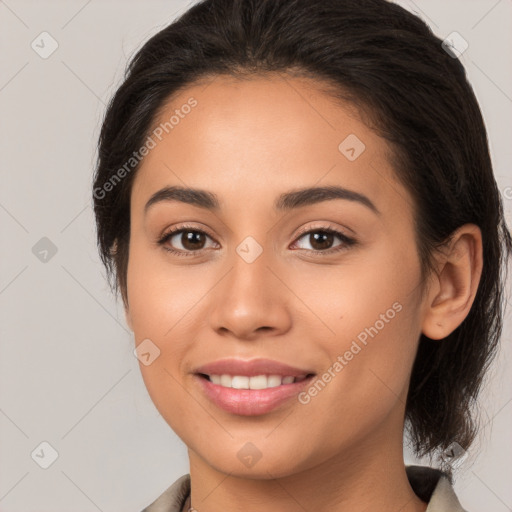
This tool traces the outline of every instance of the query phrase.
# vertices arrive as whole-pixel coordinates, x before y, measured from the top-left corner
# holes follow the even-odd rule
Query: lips
[[[309,369],[295,367],[275,361],[266,359],[255,359],[247,361],[239,359],[223,359],[196,368],[194,372],[196,381],[207,398],[220,408],[230,413],[245,416],[260,415],[268,413],[280,406],[291,401],[313,378],[315,373]],[[256,382],[256,388],[252,387],[252,382]]]

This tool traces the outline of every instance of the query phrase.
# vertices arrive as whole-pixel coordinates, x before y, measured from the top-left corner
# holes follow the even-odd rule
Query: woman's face
[[[148,152],[134,180],[131,202],[131,225],[127,287],[128,304],[127,318],[139,346],[140,366],[147,389],[159,412],[199,460],[225,473],[263,478],[291,475],[331,460],[345,461],[350,457],[402,445],[403,418],[407,389],[421,328],[422,314],[420,264],[415,244],[411,196],[397,180],[386,155],[387,144],[346,109],[304,79],[276,76],[240,81],[219,75],[211,83],[189,86],[168,104],[157,121]],[[298,374],[316,374],[304,381],[264,390],[229,390],[224,386],[208,382],[196,373],[201,366],[227,358],[242,360],[267,359],[298,369]],[[235,386],[270,385],[268,380],[249,379],[250,372],[237,369]],[[146,207],[152,196],[168,186],[203,190],[203,195],[161,193]],[[345,190],[328,196],[306,190],[321,187],[338,187]],[[286,374],[286,370],[257,368],[253,373]],[[158,244],[171,229],[185,229]],[[302,190],[307,192],[282,200],[283,196]],[[206,389],[219,396],[220,403],[211,399]],[[207,204],[213,194],[219,205]]]

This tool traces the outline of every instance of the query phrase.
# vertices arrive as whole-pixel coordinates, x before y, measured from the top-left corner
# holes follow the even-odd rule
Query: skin
[[[160,350],[160,356],[140,369],[149,393],[158,411],[189,448],[192,506],[200,512],[244,511],[295,512],[307,510],[420,512],[427,508],[408,484],[402,455],[404,411],[411,370],[421,332],[433,339],[443,339],[469,314],[482,269],[481,233],[475,225],[462,226],[446,249],[437,255],[437,271],[423,282],[414,237],[412,197],[395,177],[386,143],[357,118],[353,109],[334,100],[305,78],[275,75],[242,80],[221,76],[210,82],[191,85],[170,101],[154,124],[166,120],[192,96],[198,103],[144,159],[133,183],[126,316],[137,345],[148,337]],[[251,417],[227,413],[206,398],[192,373],[197,366],[225,357],[268,358],[323,374],[366,328],[371,326],[397,302],[403,307],[307,405],[293,399],[266,415]],[[272,210],[276,196],[299,187],[338,185],[368,196],[380,214],[355,201],[333,199],[282,213]],[[178,201],[157,202],[144,215],[144,205],[157,190],[170,185],[193,187],[216,193],[222,206],[217,213]],[[165,244],[193,255],[189,257],[175,256],[156,243],[162,233],[185,222],[208,233],[202,245],[185,246],[180,233]],[[298,235],[301,228],[320,230],[330,226],[358,242],[330,255],[314,254],[344,243],[334,235],[323,249],[308,235]],[[367,148],[355,161],[349,161],[337,147],[350,134],[356,134]],[[235,250],[248,235],[254,238],[264,251],[253,263],[247,263]],[[249,468],[236,455],[248,441],[255,445],[262,458]]]

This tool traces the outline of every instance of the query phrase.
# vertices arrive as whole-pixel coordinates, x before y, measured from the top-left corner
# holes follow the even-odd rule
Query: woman
[[[327,0],[318,4],[307,0],[207,0],[198,3],[147,42],[130,63],[127,76],[110,103],[102,127],[93,193],[101,257],[123,301],[145,384],[158,411],[187,446],[191,469],[144,510],[149,511],[299,511],[303,510],[435,512],[463,510],[451,486],[451,463],[467,451],[476,434],[472,407],[501,335],[505,264],[512,247],[490,161],[485,125],[460,61],[416,16],[386,0]],[[447,464],[440,469],[403,465],[404,430],[418,456],[440,454]]]

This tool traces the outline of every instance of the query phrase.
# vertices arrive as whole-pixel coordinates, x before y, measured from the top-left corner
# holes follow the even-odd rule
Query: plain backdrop
[[[107,102],[119,84],[128,58],[149,38],[187,8],[188,3],[180,0],[127,1],[101,0],[50,1],[0,0],[1,63],[0,68],[0,235],[0,512],[139,512],[188,469],[186,449],[155,409],[144,387],[121,305],[110,293],[97,253],[91,202],[91,183],[100,124]],[[488,129],[496,177],[503,196],[509,225],[512,217],[512,68],[510,58],[512,31],[512,3],[508,0],[418,0],[398,2],[424,19],[441,39],[456,31],[470,44],[461,57],[480,103]],[[485,428],[456,475],[455,488],[463,505],[471,511],[505,512],[512,509],[510,432],[512,426],[511,313],[509,309],[501,353],[492,368],[481,402]],[[415,460],[406,452],[407,462]]]

